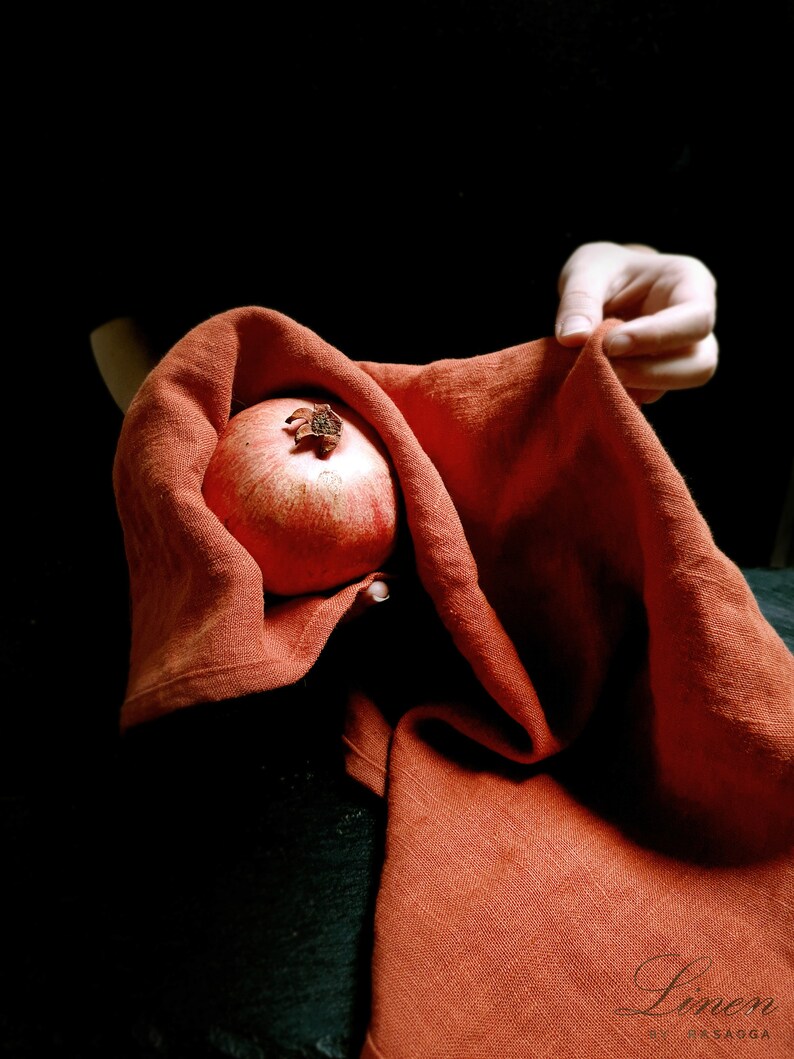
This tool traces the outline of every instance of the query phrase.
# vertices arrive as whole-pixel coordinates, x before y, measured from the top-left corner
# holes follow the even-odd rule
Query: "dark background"
[[[291,5],[286,14],[192,15],[190,24],[167,25],[130,7],[107,22],[48,21],[17,40],[24,71],[12,109],[9,212],[11,289],[5,368],[8,406],[4,471],[7,568],[2,644],[4,701],[0,731],[5,839],[10,857],[6,1055],[71,1055],[233,1055],[232,1044],[171,1045],[146,1023],[135,1035],[108,998],[141,971],[140,952],[125,968],[112,939],[123,930],[112,914],[129,865],[119,857],[117,713],[123,693],[128,645],[126,569],[110,483],[114,447],[121,419],[93,365],[89,329],[116,313],[142,314],[162,348],[212,313],[250,302],[285,311],[354,358],[417,361],[487,352],[552,332],[558,271],[574,248],[588,240],[638,241],[703,259],[718,279],[720,368],[706,388],[668,396],[646,411],[726,554],[746,569],[769,565],[792,461],[789,361],[790,270],[780,256],[790,236],[789,179],[780,149],[791,92],[784,80],[793,36],[785,5],[764,5],[757,15],[719,0],[461,3]],[[318,820],[304,754],[281,732],[281,772],[299,775],[296,832]],[[187,788],[217,806],[197,777],[217,772],[216,741],[187,731],[196,749]],[[372,807],[358,836],[376,860]],[[148,878],[146,830],[139,818],[138,870]],[[272,760],[261,800],[284,780]],[[187,796],[179,828],[199,834]],[[181,734],[173,737],[174,769],[185,768]],[[284,826],[278,797],[268,827]],[[161,755],[152,775],[170,775]]]

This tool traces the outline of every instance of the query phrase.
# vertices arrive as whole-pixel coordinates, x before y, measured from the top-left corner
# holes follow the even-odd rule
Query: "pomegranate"
[[[289,597],[332,589],[381,568],[395,547],[398,527],[398,491],[386,450],[371,427],[351,409],[341,404],[318,404],[304,398],[280,397],[262,401],[234,415],[220,437],[204,476],[203,493],[207,505],[260,565],[265,592]]]

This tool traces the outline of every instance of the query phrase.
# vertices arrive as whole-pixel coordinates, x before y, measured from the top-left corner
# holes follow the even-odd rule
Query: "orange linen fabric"
[[[201,477],[230,411],[276,394],[326,390],[370,420],[388,447],[400,483],[418,578],[439,631],[438,669],[418,671],[407,635],[384,646],[383,680],[352,681],[346,736],[349,773],[389,799],[386,852],[376,909],[372,1017],[363,1059],[494,1059],[754,1055],[777,1059],[794,1054],[791,937],[792,744],[794,740],[794,658],[761,614],[740,570],[718,550],[684,483],[646,420],[618,382],[601,347],[608,322],[580,353],[543,339],[479,357],[411,366],[352,361],[306,328],[275,312],[250,306],[212,318],[178,342],[146,381],[126,416],[113,473],[129,562],[132,603],[131,667],[121,726],[127,728],[179,708],[287,685],[308,672],[365,580],[330,594],[264,604],[258,567],[202,502]],[[400,702],[390,682],[399,671]]]

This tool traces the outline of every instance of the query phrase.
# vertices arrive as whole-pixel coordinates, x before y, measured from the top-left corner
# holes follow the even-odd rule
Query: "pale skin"
[[[703,386],[715,373],[718,361],[718,344],[714,332],[716,313],[716,282],[711,272],[695,257],[662,253],[646,245],[595,242],[582,245],[565,262],[558,280],[559,301],[554,333],[561,346],[580,348],[604,319],[610,316],[624,321],[609,332],[604,347],[619,380],[638,404],[654,402],[668,391]],[[134,317],[122,317],[108,321],[90,333],[90,345],[100,373],[117,406],[125,413],[137,390],[159,358]],[[383,581],[376,581],[360,594],[356,612],[389,598],[389,586]]]
[[[711,272],[696,258],[680,255],[664,254],[644,245],[598,242],[581,245],[564,264],[558,283],[559,303],[554,334],[563,346],[580,347],[605,317],[615,317],[625,321],[610,331],[604,346],[618,378],[638,403],[651,403],[670,391],[702,386],[715,374],[718,360],[718,344],[714,332],[716,313],[716,282]]]

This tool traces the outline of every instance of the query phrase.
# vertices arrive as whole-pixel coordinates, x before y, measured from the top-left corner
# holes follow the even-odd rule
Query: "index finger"
[[[665,354],[693,345],[707,338],[714,330],[716,319],[716,306],[714,301],[688,299],[681,304],[676,304],[617,326],[607,336],[604,343],[607,354],[611,357]]]

